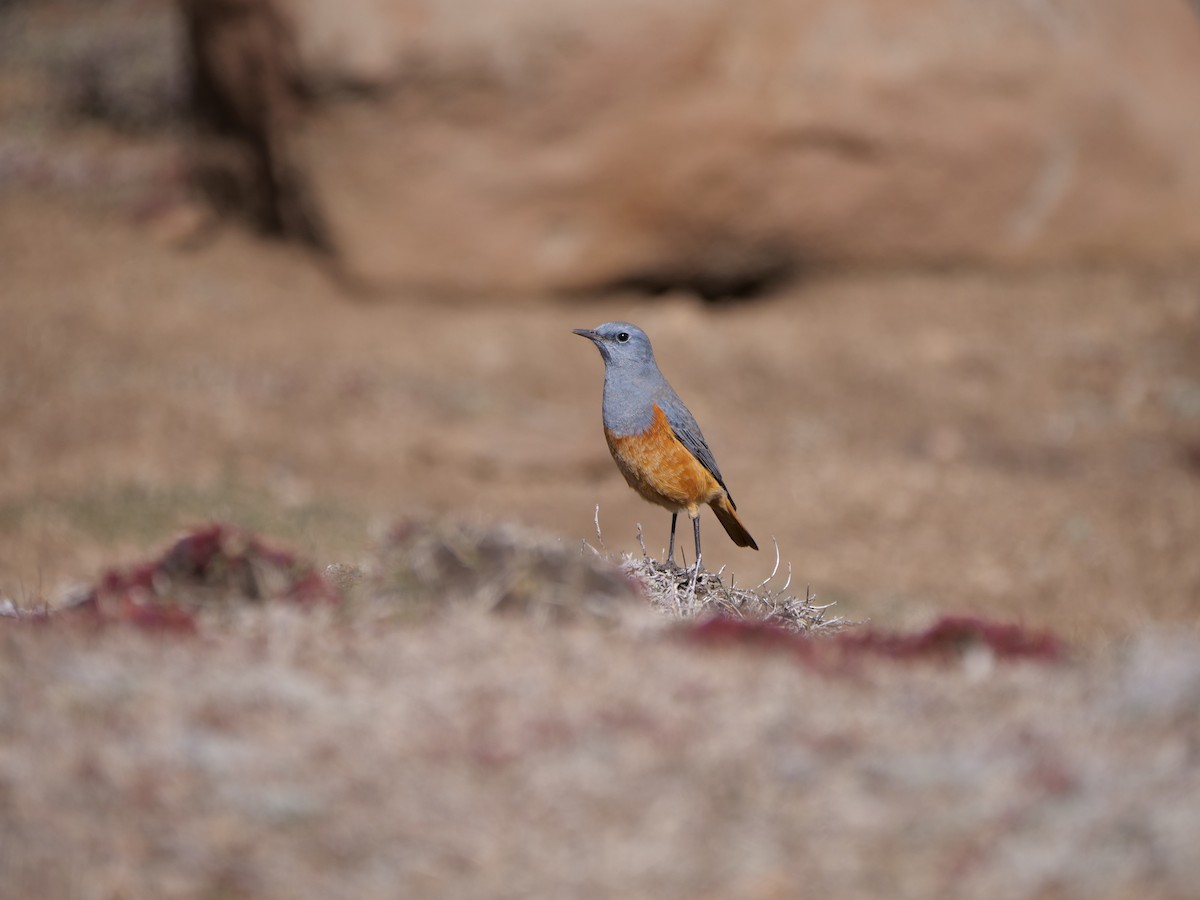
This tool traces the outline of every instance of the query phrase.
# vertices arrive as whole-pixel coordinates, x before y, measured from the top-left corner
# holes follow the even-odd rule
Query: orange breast
[[[694,516],[699,506],[723,495],[724,491],[714,477],[676,437],[662,409],[655,404],[653,421],[649,429],[640,435],[617,436],[605,429],[609,448],[620,470],[629,484],[645,499],[676,512],[685,509]]]

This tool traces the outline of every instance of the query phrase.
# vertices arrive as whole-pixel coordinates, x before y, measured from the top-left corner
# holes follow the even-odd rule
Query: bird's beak
[[[589,329],[573,329],[573,333],[586,338],[595,342],[599,342],[602,338],[596,331]]]

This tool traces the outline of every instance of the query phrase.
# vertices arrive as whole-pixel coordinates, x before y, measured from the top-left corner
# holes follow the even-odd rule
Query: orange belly
[[[655,404],[653,422],[648,430],[639,435],[617,436],[605,429],[606,438],[613,457],[629,485],[645,499],[675,512],[686,510],[694,518],[699,506],[724,495],[724,491],[714,477],[676,437],[662,409]]]

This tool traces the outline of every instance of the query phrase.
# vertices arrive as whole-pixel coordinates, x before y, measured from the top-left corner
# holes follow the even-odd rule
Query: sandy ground
[[[1194,622],[1200,590],[1200,281],[1186,274],[1070,273],[1005,276],[970,274],[844,276],[811,281],[770,299],[711,309],[685,297],[448,299],[409,295],[356,300],[301,252],[228,228],[191,250],[173,246],[160,222],[138,220],[114,201],[79,203],[60,191],[12,192],[0,209],[0,258],[5,294],[0,323],[0,407],[5,437],[0,453],[0,592],[20,601],[57,598],[65,586],[161,548],[180,527],[215,517],[267,529],[318,561],[354,561],[379,527],[397,520],[435,516],[522,523],[571,543],[592,538],[596,504],[608,549],[636,550],[636,524],[642,522],[652,552],[665,546],[669,518],[628,491],[608,456],[599,426],[600,358],[569,329],[621,318],[642,324],[654,339],[661,366],[701,422],[761,553],[734,549],[711,518],[705,518],[706,560],[748,581],[770,571],[773,538],[798,579],[846,615],[888,624],[919,624],[939,612],[980,612],[1054,628],[1080,643],[1118,638],[1146,622]]]

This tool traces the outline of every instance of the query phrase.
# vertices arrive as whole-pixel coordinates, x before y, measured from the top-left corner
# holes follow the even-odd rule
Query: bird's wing
[[[725,491],[731,505],[736,509],[713,455],[696,421],[690,412],[677,397],[665,397],[660,405],[664,412],[675,436],[684,446],[713,476]]]

